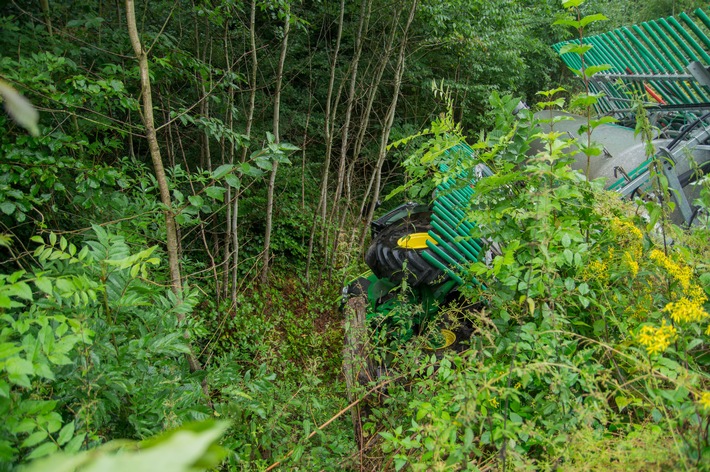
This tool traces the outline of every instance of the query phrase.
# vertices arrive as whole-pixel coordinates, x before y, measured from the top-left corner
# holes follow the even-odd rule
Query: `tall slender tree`
[[[291,19],[290,4],[285,4],[283,36],[280,55],[277,68],[276,87],[274,100],[273,125],[274,143],[280,144],[280,109],[284,67],[286,58]],[[273,210],[275,181],[278,168],[278,160],[274,159],[272,162],[272,168],[270,176],[267,197],[266,224],[261,279],[262,283],[266,283],[268,278],[269,265],[270,259],[270,249],[273,218]]]

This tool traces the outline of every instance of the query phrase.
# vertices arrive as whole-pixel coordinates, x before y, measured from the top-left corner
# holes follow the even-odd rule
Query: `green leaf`
[[[0,203],[0,210],[7,215],[11,215],[15,210],[16,209],[16,205],[12,202],[8,201],[3,201],[5,202]]]
[[[74,453],[78,452],[81,447],[85,437],[87,433],[82,433],[73,437],[68,443],[65,447],[64,450],[69,453]]]
[[[580,6],[585,0],[563,0],[562,3],[563,8],[576,8]]]
[[[597,65],[589,66],[584,69],[584,73],[586,77],[591,77],[596,74],[607,70],[612,69],[612,66],[608,64],[600,64],[602,65]]]
[[[74,434],[75,427],[74,425],[74,421],[71,421],[62,428],[58,435],[57,439],[57,443],[62,446],[69,442],[72,438]]]
[[[37,277],[34,281],[34,283],[39,290],[48,295],[52,295],[52,284],[50,279],[46,277]]]
[[[58,446],[52,442],[46,442],[34,450],[27,457],[27,459],[35,459],[46,456],[55,452],[58,450]]]
[[[7,342],[0,344],[0,360],[7,358],[16,354],[19,352],[23,351],[23,348],[15,343],[11,342]]]
[[[194,196],[189,196],[188,199],[189,203],[194,206],[199,208],[203,205],[204,201],[201,196],[196,195],[192,195]]]
[[[234,165],[230,164],[224,164],[215,169],[212,175],[212,179],[217,180],[232,172],[234,168]]]
[[[17,297],[21,298],[25,300],[32,301],[33,299],[33,295],[32,291],[30,287],[27,283],[23,282],[18,282],[13,285],[9,287],[8,293]]]
[[[588,44],[567,43],[560,48],[560,54],[572,53],[573,54],[582,55],[591,50],[593,46]]]
[[[230,174],[226,176],[225,180],[228,185],[233,188],[238,189],[240,188],[240,180],[237,176],[233,174]]]
[[[226,193],[226,189],[223,187],[212,186],[205,188],[205,194],[210,197],[220,202],[224,202],[224,194]]]
[[[556,20],[553,24],[553,25],[557,25],[568,26],[577,29],[579,29],[581,24],[580,21],[570,18],[563,18]]]
[[[33,433],[29,436],[22,442],[21,447],[26,448],[32,447],[38,444],[43,441],[48,437],[48,432],[40,430]]]
[[[604,21],[608,20],[608,19],[605,15],[598,13],[596,14],[588,15],[583,17],[580,21],[580,26],[583,28],[590,24],[595,22]]]
[[[7,360],[5,365],[5,369],[9,374],[14,375],[34,375],[34,368],[32,364],[29,360],[19,357],[12,357]]]
[[[615,401],[618,408],[619,412],[623,411],[625,407],[631,403],[631,399],[628,398],[620,395],[615,397]]]

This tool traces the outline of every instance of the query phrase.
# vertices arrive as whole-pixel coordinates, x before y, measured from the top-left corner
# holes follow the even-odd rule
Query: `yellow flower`
[[[668,303],[662,311],[669,313],[672,319],[677,323],[699,322],[709,317],[710,316],[697,301],[694,301],[684,297],[676,302]]]
[[[666,270],[672,277],[678,281],[684,290],[687,290],[690,285],[690,281],[692,274],[692,268],[678,264],[673,261],[660,250],[655,249],[652,250],[650,255],[651,259],[666,269]]]
[[[619,218],[613,218],[611,221],[611,228],[618,241],[622,247],[626,247],[640,244],[643,239],[643,233],[632,222],[620,220]]]
[[[698,402],[702,408],[706,410],[710,410],[710,392],[703,392],[698,400]]]
[[[490,405],[495,408],[499,407],[498,406],[498,401],[496,397],[490,399]]]
[[[650,255],[651,259],[664,268],[679,284],[684,292],[688,297],[699,305],[701,305],[707,301],[707,297],[702,287],[697,284],[691,282],[693,273],[692,268],[676,262],[672,260],[660,250],[654,249]]]
[[[675,329],[672,325],[668,325],[664,319],[662,325],[659,329],[649,325],[643,326],[637,338],[638,342],[646,348],[648,354],[650,355],[664,352],[675,338],[677,333]]]
[[[625,251],[622,257],[622,261],[624,262],[631,272],[634,279],[639,271],[639,265],[632,254],[628,251]]]
[[[606,261],[593,260],[587,265],[582,274],[585,279],[590,280],[598,280],[602,281],[608,279],[608,265]]]

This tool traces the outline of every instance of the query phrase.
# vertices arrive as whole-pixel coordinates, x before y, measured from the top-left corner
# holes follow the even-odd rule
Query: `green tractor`
[[[463,299],[458,291],[465,283],[461,276],[466,267],[482,259],[484,243],[470,236],[474,226],[465,213],[475,180],[473,175],[462,174],[437,186],[432,204],[405,203],[371,223],[371,243],[364,258],[370,270],[345,286],[342,293],[349,324],[346,337],[346,374],[350,381],[364,383],[377,377],[385,367],[382,358],[377,363],[369,356],[365,346],[369,339],[375,339],[378,345],[401,345],[416,336],[423,336],[425,348],[434,351],[446,348],[464,348],[473,328],[463,319],[448,319],[440,315],[443,307]],[[472,156],[474,151],[464,143],[460,143],[447,152],[452,155],[458,153],[458,158]],[[479,166],[469,174],[491,174],[485,166]],[[360,366],[356,369],[350,364],[360,358]]]
[[[604,153],[595,160],[588,175],[589,179],[606,178],[609,190],[617,192],[621,198],[658,198],[675,200],[674,222],[681,225],[708,224],[709,219],[694,202],[699,196],[697,181],[710,171],[710,18],[701,8],[694,12],[695,19],[684,13],[675,18],[662,19],[585,38],[585,42],[594,47],[585,54],[586,67],[599,66],[601,70],[590,82],[591,91],[601,94],[596,109],[597,115],[615,117],[617,124],[604,124],[593,129],[592,139],[604,146]],[[479,165],[468,169],[437,186],[431,204],[406,203],[371,223],[372,241],[364,257],[371,270],[347,284],[342,291],[347,323],[344,357],[344,368],[350,393],[357,383],[365,385],[386,369],[387,359],[373,360],[369,355],[371,338],[378,344],[401,345],[416,336],[424,336],[427,348],[434,351],[464,343],[472,330],[448,324],[440,315],[441,308],[458,299],[461,288],[479,282],[461,277],[472,263],[490,259],[496,253],[482,241],[471,236],[475,225],[467,213],[476,180],[493,174],[486,166]],[[643,105],[657,131],[653,142],[670,190],[669,195],[654,195],[650,185],[652,160],[647,157],[646,144],[634,133],[635,109],[628,100],[631,93],[647,101]],[[586,118],[554,111],[555,130],[574,136],[586,122]],[[564,52],[566,42],[552,46],[571,69],[581,69],[579,56]],[[459,162],[475,155],[473,150],[463,142],[446,152]],[[586,156],[580,154],[573,168],[582,169],[586,163]],[[536,118],[551,118],[551,112],[538,112]]]

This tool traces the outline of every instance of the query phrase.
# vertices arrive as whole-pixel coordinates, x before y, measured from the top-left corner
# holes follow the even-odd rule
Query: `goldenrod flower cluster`
[[[702,287],[691,282],[693,273],[692,268],[673,261],[661,251],[654,249],[650,255],[651,259],[661,266],[678,282],[684,293],[691,300],[701,305],[707,301],[707,297]]]
[[[675,338],[677,334],[676,329],[671,325],[666,324],[665,319],[662,325],[659,329],[649,325],[643,326],[637,338],[638,342],[646,348],[648,354],[650,355],[664,352]]]
[[[612,231],[616,237],[618,244],[622,247],[638,246],[643,239],[643,234],[639,228],[629,221],[624,221],[618,218],[613,218],[611,221],[611,227]]]
[[[606,261],[594,260],[588,263],[583,272],[583,277],[588,280],[598,280],[603,281],[608,279],[608,265]]]
[[[622,261],[631,272],[633,278],[635,278],[639,271],[639,265],[630,251],[625,251],[622,257]]]
[[[710,410],[710,392],[703,392],[698,400],[698,402],[702,408],[706,410]]]
[[[676,302],[668,303],[662,311],[669,313],[672,319],[677,323],[683,323],[698,322],[710,317],[710,315],[703,308],[701,304],[696,301],[684,297]]]

